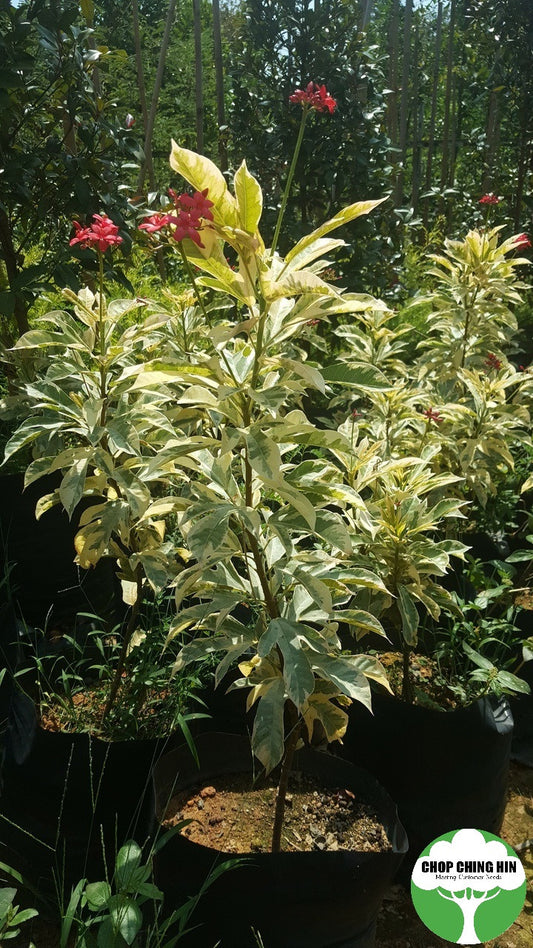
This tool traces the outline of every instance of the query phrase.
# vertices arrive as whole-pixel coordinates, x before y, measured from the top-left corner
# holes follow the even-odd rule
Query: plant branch
[[[297,139],[284,191],[271,247],[271,257],[273,258],[276,249],[287,204],[303,139],[306,122],[310,109],[304,105]]]
[[[284,819],[287,789],[295,752],[300,735],[301,721],[294,703],[290,702],[287,709],[293,721],[285,742],[285,748],[279,782],[277,788],[271,849],[274,854],[281,850],[281,835]]]

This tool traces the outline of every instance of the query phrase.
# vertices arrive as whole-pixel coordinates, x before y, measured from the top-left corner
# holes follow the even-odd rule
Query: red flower
[[[189,238],[200,247],[204,247],[199,232],[202,226],[202,222],[190,213],[183,210],[176,216],[169,216],[169,222],[176,226],[172,234],[173,239],[179,242],[185,238]]]
[[[103,254],[110,246],[119,245],[123,242],[123,238],[118,235],[118,226],[113,223],[107,215],[94,214],[93,217],[93,222],[91,226],[83,227],[77,221],[73,221],[73,225],[76,231],[76,236],[70,240],[70,246],[77,244],[84,248],[93,247]]]
[[[312,81],[307,85],[305,90],[298,89],[288,98],[291,103],[301,104],[303,108],[312,108],[319,112],[329,111],[330,115],[334,112],[337,105],[336,100],[328,93],[325,85],[320,86]]]
[[[139,230],[145,230],[149,233],[153,233],[159,231],[170,223],[170,215],[157,213],[144,219],[143,223],[139,225]]]
[[[513,244],[516,249],[525,249],[532,246],[530,239],[526,233],[522,233],[513,238]]]
[[[214,220],[211,209],[215,204],[208,199],[208,187],[201,192],[196,191],[192,196],[186,193],[178,194],[173,189],[169,189],[169,194],[173,201],[178,211],[185,211],[193,218],[199,219],[203,218],[210,221]]]
[[[495,195],[493,192],[486,194],[479,200],[480,205],[481,204],[496,205],[500,203],[500,198]]]
[[[186,193],[178,194],[173,189],[169,189],[169,193],[178,212],[177,216],[167,215],[169,223],[176,225],[172,237],[178,242],[187,237],[192,240],[200,247],[204,247],[199,234],[205,220],[211,221],[214,219],[211,209],[215,204],[208,199],[208,187],[202,191],[196,191],[192,196]]]
[[[432,422],[439,423],[443,420],[441,414],[437,411],[433,410],[433,408],[429,407],[423,411],[423,415],[427,418],[428,422]]]
[[[494,369],[498,372],[502,367],[502,361],[496,357],[493,353],[489,353],[487,358],[484,364],[490,369]]]

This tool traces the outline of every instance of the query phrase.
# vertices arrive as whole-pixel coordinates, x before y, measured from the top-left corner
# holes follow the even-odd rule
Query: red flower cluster
[[[197,191],[191,196],[185,193],[179,195],[173,189],[169,189],[169,194],[177,211],[177,215],[167,213],[163,214],[155,214],[145,219],[139,228],[151,233],[158,232],[173,223],[174,229],[171,235],[178,243],[187,237],[199,246],[203,247],[199,233],[205,220],[213,221],[213,214],[211,209],[214,205],[208,198],[208,188],[201,192]]]
[[[488,193],[481,197],[478,203],[483,204],[492,205],[496,205],[500,203],[500,198],[493,193]]]
[[[441,423],[442,419],[442,415],[431,407],[429,407],[423,411],[423,414],[429,422]]]
[[[334,112],[337,105],[336,100],[328,93],[325,85],[319,86],[311,80],[304,90],[298,89],[289,97],[289,101],[296,104],[300,103],[304,108],[312,108],[319,112],[323,112],[327,111],[331,114]]]
[[[496,357],[493,353],[488,353],[488,356],[484,364],[490,369],[494,369],[497,371],[501,370],[503,364],[501,360]]]
[[[145,218],[143,223],[139,225],[139,230],[145,230],[149,233],[158,232],[170,223],[170,214],[165,214],[157,213],[149,217]]]
[[[77,221],[73,221],[73,225],[76,231],[76,235],[70,241],[70,247],[78,243],[83,248],[92,247],[103,253],[111,246],[115,245],[119,245],[123,242],[123,238],[118,235],[118,226],[113,223],[107,215],[94,214],[92,226],[84,227]]]
[[[513,244],[516,249],[525,249],[532,246],[532,244],[527,234],[526,233],[522,233],[513,238]]]

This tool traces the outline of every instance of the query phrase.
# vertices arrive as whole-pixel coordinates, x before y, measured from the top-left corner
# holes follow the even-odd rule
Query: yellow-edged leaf
[[[361,216],[366,215],[371,212],[374,208],[387,199],[382,197],[382,199],[355,203],[344,208],[334,217],[330,219],[314,231],[304,237],[290,250],[285,259],[288,263],[295,257],[310,246],[317,240],[333,230]]]
[[[256,179],[248,170],[244,159],[234,177],[234,185],[240,224],[243,230],[255,235],[261,216],[263,203],[261,187]]]
[[[228,189],[226,181],[223,175],[216,165],[209,159],[194,152],[179,146],[173,139],[170,157],[170,166],[177,172],[197,191],[208,189],[208,199],[214,203],[212,210],[215,222],[223,226],[238,226],[238,218],[236,202]]]

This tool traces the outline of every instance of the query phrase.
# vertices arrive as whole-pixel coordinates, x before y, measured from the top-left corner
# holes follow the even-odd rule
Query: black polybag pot
[[[40,497],[55,490],[61,481],[58,474],[45,476],[24,489],[24,475],[20,473],[0,476],[0,553],[10,571],[9,583],[11,591],[27,624],[38,628],[68,622],[80,611],[91,613],[113,621],[120,618],[121,608],[118,582],[115,578],[112,561],[104,558],[91,570],[79,569],[74,562],[75,552],[74,540],[78,527],[79,517],[83,509],[96,502],[91,499],[83,499],[71,520],[60,506],[53,507],[37,520],[35,514],[36,504]]]
[[[201,898],[192,920],[199,927],[183,940],[183,948],[209,948],[220,940],[220,948],[258,948],[251,929],[260,933],[265,948],[371,948],[375,943],[376,918],[383,896],[407,849],[407,840],[392,800],[370,775],[331,755],[314,751],[300,751],[293,767],[316,775],[325,785],[347,788],[374,804],[392,845],[392,851],[381,853],[353,852],[307,852],[255,853],[245,856],[245,865],[223,873]],[[241,735],[206,733],[198,736],[196,743],[201,769],[197,768],[189,749],[185,745],[165,755],[155,766],[153,774],[157,817],[161,818],[170,797],[179,790],[213,779],[223,773],[251,773],[252,762],[249,740]],[[178,833],[165,843],[154,858],[155,883],[164,891],[166,910],[176,908],[199,891],[213,866],[237,857],[194,843]]]
[[[94,882],[105,877],[102,837],[105,845],[105,860],[111,875],[117,850],[130,837],[142,844],[151,834],[154,826],[151,770],[156,760],[172,745],[165,739],[107,742],[83,733],[50,732],[39,727],[33,703],[24,695],[19,695],[13,705],[8,729],[0,799],[0,841],[3,861],[15,867],[46,897],[54,892],[54,875],[66,894],[83,876]]]
[[[375,694],[372,700],[373,715],[355,702],[349,710],[350,722],[339,753],[346,759],[366,768],[380,781],[397,803],[399,815],[409,837],[409,853],[402,867],[402,873],[408,872],[426,845],[443,833],[462,828],[476,828],[498,834],[506,805],[513,721],[508,700],[487,695],[473,703],[470,707],[447,711],[434,710],[408,704],[390,696]]]
[[[18,628],[13,602],[7,601],[0,604],[0,671],[5,670],[0,680],[0,747],[3,740],[3,736],[7,726],[14,685],[13,675],[16,670],[20,660],[20,648],[18,638]]]
[[[517,694],[509,699],[515,727],[514,728],[511,752],[511,759],[527,767],[533,767],[533,659],[525,663],[518,674],[524,680],[528,683],[531,689],[531,694]]]

